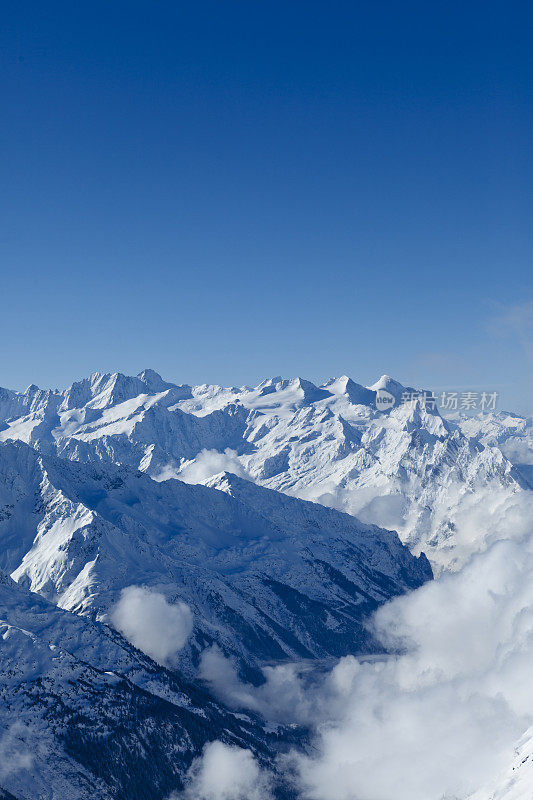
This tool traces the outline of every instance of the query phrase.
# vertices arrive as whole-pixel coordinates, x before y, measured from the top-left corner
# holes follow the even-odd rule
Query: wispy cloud
[[[0,739],[0,779],[5,779],[19,772],[30,770],[33,764],[33,757],[29,746],[26,742],[27,730],[25,726],[20,722],[14,722],[2,735]]]
[[[527,301],[506,306],[500,306],[492,318],[489,323],[489,329],[496,335],[510,337],[514,337],[523,349],[528,359],[533,361],[533,300]]]

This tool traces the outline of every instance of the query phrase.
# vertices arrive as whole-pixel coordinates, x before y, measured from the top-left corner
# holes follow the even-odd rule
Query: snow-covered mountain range
[[[343,655],[353,645],[364,652],[375,648],[363,622],[380,603],[428,580],[432,573],[424,556],[413,558],[395,534],[361,523],[350,516],[256,486],[233,475],[222,474],[205,486],[193,486],[174,479],[158,483],[144,473],[109,463],[83,464],[43,455],[19,441],[0,444],[0,566],[18,582],[65,609],[103,619],[118,599],[121,591],[131,585],[149,586],[171,601],[185,602],[194,613],[194,634],[180,655],[180,665],[190,672],[203,649],[213,643],[251,667],[264,660]]]
[[[455,413],[455,418],[442,418],[437,408],[418,400],[401,402],[413,390],[384,375],[374,386],[365,387],[344,376],[317,386],[303,379],[268,379],[254,389],[205,385],[193,387],[168,383],[152,370],[145,370],[136,377],[97,373],[61,392],[30,387],[23,393],[0,390],[0,440],[19,439],[45,453],[87,463],[104,461],[134,467],[159,480],[175,476],[197,484],[222,471],[234,472],[260,485],[349,512],[365,522],[396,530],[414,553],[425,552],[436,569],[460,565],[479,544],[463,526],[464,516],[471,518],[473,503],[481,514],[501,515],[531,478],[533,457],[531,420],[499,412],[473,417]],[[384,412],[376,407],[376,392],[388,392],[396,403]]]
[[[268,379],[255,388],[175,385],[148,369],[135,377],[97,373],[61,392],[31,386],[23,393],[0,388],[0,724],[0,798],[64,800],[100,797],[104,800],[162,800],[181,787],[191,764],[209,740],[242,747],[272,771],[279,748],[305,741],[305,731],[268,725],[238,704],[229,711],[206,689],[204,660],[209,653],[222,669],[234,669],[238,687],[258,685],[272,665],[296,661],[327,666],[340,655],[379,655],[384,647],[367,621],[379,606],[430,581],[434,572],[459,569],[472,553],[483,551],[513,524],[518,537],[532,481],[532,421],[503,412],[443,417],[436,408],[420,399],[405,401],[415,391],[386,376],[367,388],[344,376],[317,386],[303,379]],[[290,787],[269,789],[268,797],[292,798]],[[375,399],[382,394],[393,399],[385,410]]]

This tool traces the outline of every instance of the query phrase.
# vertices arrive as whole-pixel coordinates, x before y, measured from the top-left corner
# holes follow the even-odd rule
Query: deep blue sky
[[[404,381],[427,386],[500,389],[507,405],[531,410],[533,287],[532,253],[533,9],[528,2],[449,2],[135,2],[3,3],[0,36],[0,161],[2,181],[0,227],[0,385],[22,388],[30,382],[60,387],[94,370],[135,372],[150,365],[172,380],[193,382],[252,383],[269,374],[302,375],[317,380],[345,372],[366,383],[387,372]]]

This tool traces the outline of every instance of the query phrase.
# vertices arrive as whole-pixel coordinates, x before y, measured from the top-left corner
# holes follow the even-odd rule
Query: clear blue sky
[[[0,385],[22,388],[30,382],[60,387],[94,370],[137,372],[150,365],[172,380],[192,382],[253,383],[268,374],[301,375],[317,380],[345,372],[366,383],[386,372],[415,385],[499,389],[509,405],[531,410],[533,340],[532,215],[533,7],[525,2],[222,2],[7,2],[2,5],[1,50]]]

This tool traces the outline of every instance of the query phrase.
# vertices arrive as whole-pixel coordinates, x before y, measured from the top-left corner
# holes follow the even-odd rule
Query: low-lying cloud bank
[[[533,694],[531,684],[533,657],[533,519],[530,495],[508,507],[507,538],[502,538],[503,517],[496,515],[491,529],[490,515],[475,516],[469,521],[473,532],[476,520],[487,526],[477,534],[481,552],[471,557],[460,571],[441,575],[440,579],[379,609],[372,623],[385,645],[405,653],[376,663],[345,657],[332,671],[314,680],[293,665],[265,669],[265,684],[258,688],[240,682],[231,663],[215,648],[204,652],[200,672],[220,697],[235,708],[249,708],[272,722],[309,724],[315,731],[314,755],[294,753],[279,764],[296,777],[300,797],[317,800],[465,800],[511,762],[515,743],[533,722]],[[217,800],[225,795],[212,795]]]
[[[359,662],[353,657],[342,658],[333,669],[317,676],[308,664],[290,663],[274,667],[268,666],[263,669],[265,682],[259,687],[240,681],[235,663],[225,657],[218,646],[214,645],[203,652],[200,663],[199,677],[209,685],[214,694],[233,710],[246,709],[258,714],[272,723],[312,726],[318,721],[335,718],[341,713],[346,687],[351,687],[353,672]]]
[[[419,504],[410,505],[401,494],[381,495],[379,487],[370,486],[360,489],[345,489],[334,486],[323,485],[321,493],[314,488],[299,494],[305,499],[311,500],[350,514],[365,522],[398,531],[401,539],[417,554],[419,549],[424,549],[437,576],[442,571],[459,570],[473,555],[485,549],[497,541],[528,534],[533,516],[533,493],[528,491],[517,491],[515,487],[502,485],[496,481],[490,484],[472,489],[459,482],[450,485],[445,492],[431,500],[431,515],[426,507],[422,523]],[[413,547],[415,542],[422,542],[418,547]],[[421,535],[422,526],[426,533]]]
[[[193,629],[193,614],[184,602],[169,603],[162,594],[139,586],[131,586],[122,590],[119,601],[112,609],[109,616],[111,624],[134,646],[164,666],[171,666],[177,654],[185,644]]]
[[[377,612],[376,625],[386,643],[408,645],[409,653],[381,664],[360,664],[354,666],[352,682],[346,694],[345,711],[318,735],[319,757],[294,756],[304,793],[325,800],[341,800],[360,797],[370,800],[439,800],[443,797],[466,798],[510,759],[514,742],[533,719],[533,700],[530,683],[533,648],[533,548],[530,540],[522,545],[510,542],[496,544],[457,575],[449,576]]]

